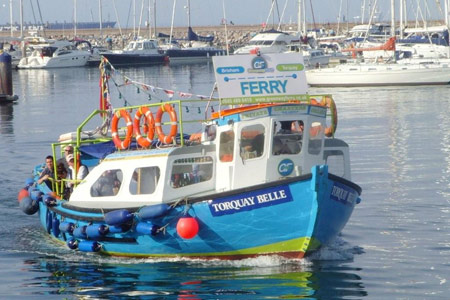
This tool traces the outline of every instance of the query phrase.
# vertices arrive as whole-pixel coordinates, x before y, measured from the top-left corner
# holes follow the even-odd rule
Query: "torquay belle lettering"
[[[224,202],[216,204],[212,204],[212,206],[216,212],[221,211],[234,209],[235,210],[239,210],[244,207],[250,206],[255,204],[254,199],[255,201],[255,197],[247,197],[249,198],[244,198],[230,201],[228,202]]]
[[[280,191],[273,192],[260,195],[257,196],[258,203],[268,202],[278,200],[287,198],[287,196],[284,190],[280,190]]]
[[[248,211],[265,207],[282,204],[293,200],[290,190],[288,186],[283,186],[279,187],[273,187],[255,191],[229,197],[227,197],[211,200],[208,205],[213,216],[219,216],[226,215]]]

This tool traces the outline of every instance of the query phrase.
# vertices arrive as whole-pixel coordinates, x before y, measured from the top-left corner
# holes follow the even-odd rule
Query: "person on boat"
[[[46,165],[42,172],[41,173],[39,178],[37,182],[39,184],[45,183],[49,189],[53,191],[52,182],[55,178],[54,171],[54,163],[53,156],[49,155],[46,158]]]
[[[70,168],[69,167],[67,160],[67,156],[70,154],[74,155],[73,154],[73,146],[69,145],[66,145],[64,149],[64,157],[61,158],[57,160],[57,166],[58,166],[62,163],[64,166],[66,170]]]
[[[68,173],[67,169],[63,163],[58,163],[57,166],[57,178],[56,182],[59,186],[59,191],[63,197],[64,199],[68,199],[70,195],[70,188],[68,185],[68,180],[70,179]]]
[[[93,185],[91,189],[91,196],[95,197],[112,196],[117,194],[120,187],[121,183],[118,179],[117,174],[117,170],[106,170],[97,180]]]
[[[304,129],[304,124],[302,120],[298,120],[300,121],[296,121],[292,122],[291,127],[291,131],[295,133],[299,133],[302,134]]]
[[[74,165],[74,158],[73,154],[70,154],[66,156],[66,160],[69,166],[69,180],[70,178],[69,185],[70,189],[72,190],[75,182],[79,182],[85,178],[89,172],[87,167],[81,163],[81,159],[80,162],[80,166],[77,171],[75,171],[76,169]],[[75,174],[76,172],[76,176],[75,178]]]

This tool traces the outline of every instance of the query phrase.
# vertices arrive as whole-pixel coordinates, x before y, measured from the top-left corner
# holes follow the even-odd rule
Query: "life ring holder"
[[[121,150],[127,149],[130,145],[132,137],[133,131],[133,123],[131,119],[130,115],[127,110],[123,109],[120,110],[115,112],[112,119],[111,124],[111,129],[112,139],[116,147],[117,148]],[[127,129],[125,138],[122,142],[118,133],[118,123],[120,118],[124,118],[126,125]]]
[[[148,107],[144,106],[139,108],[136,112],[134,119],[133,126],[134,135],[135,135],[137,143],[142,147],[147,148],[151,145],[155,132],[155,120],[151,111]],[[147,133],[145,138],[141,133],[140,122],[142,116],[145,116],[146,125],[148,129],[147,132],[144,128],[144,133]]]
[[[338,118],[337,114],[337,110],[335,102],[332,98],[328,96],[324,96],[319,104],[322,106],[329,108],[331,113],[331,124],[330,126],[325,128],[325,132],[324,132],[327,137],[331,137],[335,135],[334,134],[337,128]]]
[[[155,126],[156,132],[158,136],[159,141],[165,144],[169,144],[173,142],[173,140],[176,135],[178,130],[177,121],[177,117],[176,112],[172,106],[170,104],[166,103],[166,104],[160,106],[156,114],[155,121]],[[169,113],[170,118],[171,128],[169,134],[165,135],[165,134],[162,129],[162,117],[165,112]]]

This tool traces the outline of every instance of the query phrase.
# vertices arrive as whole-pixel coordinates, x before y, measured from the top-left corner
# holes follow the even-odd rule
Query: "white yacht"
[[[92,53],[88,50],[81,50],[76,47],[76,43],[65,40],[61,40],[48,43],[47,45],[41,45],[33,48],[30,56],[21,59],[17,67],[20,69],[35,69],[50,68],[73,67],[85,66]]]
[[[264,31],[257,34],[247,43],[249,44],[235,50],[233,54],[247,54],[251,53],[258,52],[262,54],[271,53],[280,53],[287,52],[289,49],[288,45],[292,43],[294,40],[298,40],[298,37],[291,35],[287,33],[274,30],[270,30],[268,31]]]

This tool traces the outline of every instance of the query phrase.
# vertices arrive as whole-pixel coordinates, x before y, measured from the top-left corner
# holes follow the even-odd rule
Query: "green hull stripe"
[[[303,237],[290,240],[267,245],[255,247],[232,251],[217,252],[199,253],[189,253],[167,254],[162,254],[124,253],[118,252],[102,251],[103,254],[112,255],[122,256],[137,257],[149,257],[188,256],[198,257],[205,256],[203,257],[213,256],[218,257],[223,256],[246,255],[254,255],[289,252],[301,252],[305,253],[309,247],[310,241],[310,237]]]

